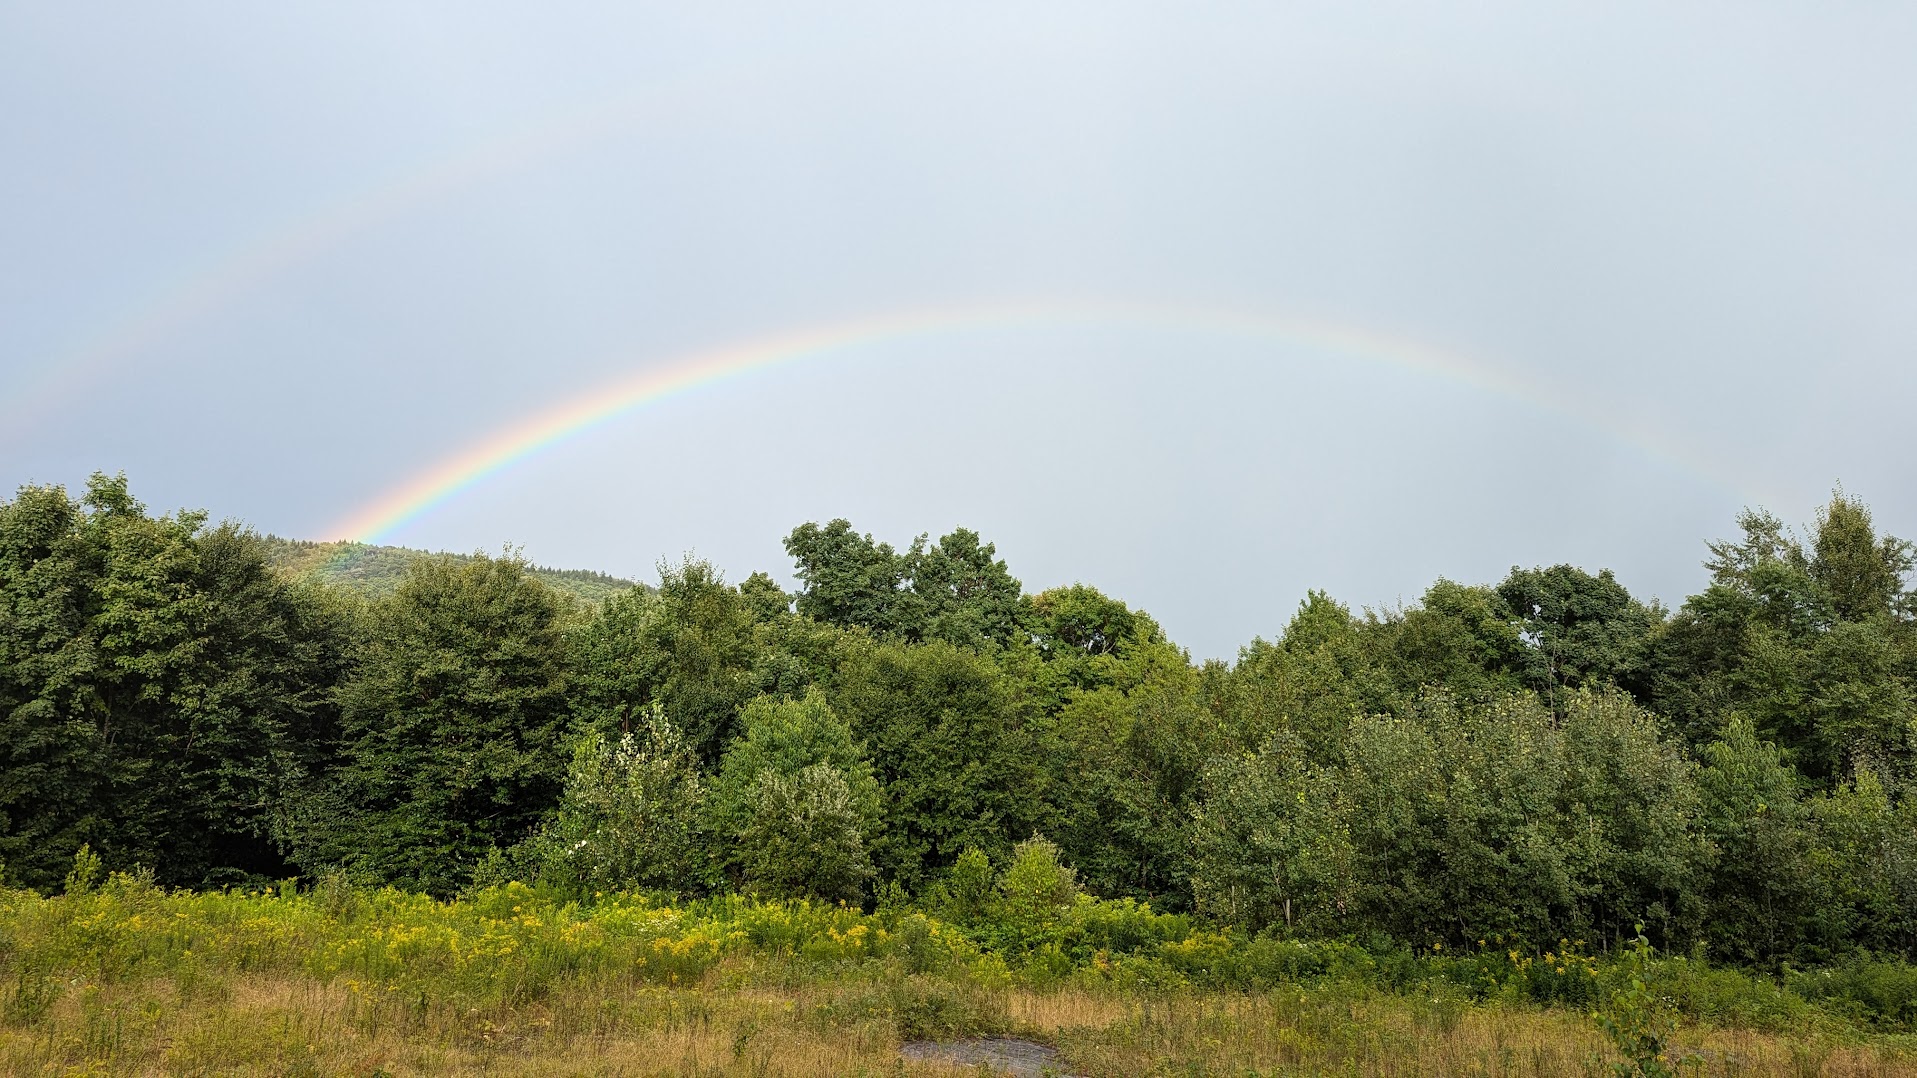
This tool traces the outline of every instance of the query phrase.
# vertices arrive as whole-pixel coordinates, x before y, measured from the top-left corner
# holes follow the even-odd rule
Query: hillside
[[[313,576],[328,583],[374,597],[390,594],[403,580],[411,564],[421,557],[446,556],[463,562],[472,556],[459,554],[438,554],[409,548],[345,541],[323,542],[289,539],[269,535],[264,537],[274,564],[289,574]],[[595,571],[533,567],[532,574],[559,591],[592,603],[635,586],[635,582]]]

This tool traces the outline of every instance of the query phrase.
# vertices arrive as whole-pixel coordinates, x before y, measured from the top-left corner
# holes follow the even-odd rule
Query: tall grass
[[[1012,1032],[1056,1043],[1075,1072],[1102,1074],[1592,1074],[1614,1061],[1591,1019],[1614,969],[1570,942],[1535,954],[1492,943],[1468,955],[1372,953],[1348,943],[1247,939],[1127,903],[1082,902],[1041,926],[953,926],[916,911],[732,898],[677,904],[625,893],[572,902],[515,883],[454,902],[327,881],[310,891],[167,893],[137,878],[119,876],[56,898],[0,891],[0,1070],[9,1073],[394,1073],[851,1074],[938,1073],[937,1065],[900,1060],[900,1040]],[[1899,1006],[1908,998],[1895,965],[1777,981],[1667,958],[1654,971],[1655,988],[1674,1012],[1688,1015],[1676,1045],[1703,1074],[1916,1074]]]

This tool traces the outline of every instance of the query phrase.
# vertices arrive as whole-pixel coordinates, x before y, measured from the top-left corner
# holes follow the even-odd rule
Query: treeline
[[[555,592],[514,558],[419,559],[392,593],[374,599],[279,572],[262,538],[197,514],[149,515],[121,480],[97,476],[77,502],[59,487],[25,487],[0,508],[0,851],[8,883],[57,891],[83,843],[113,868],[146,867],[164,884],[200,888],[327,873],[441,895],[512,878],[575,897],[642,888],[695,896],[740,891],[935,908],[963,918],[1008,864],[1063,863],[1092,894],[1143,900],[1255,931],[1431,946],[1631,938],[1640,922],[1658,943],[1759,964],[1917,951],[1917,624],[1910,543],[1877,535],[1865,505],[1840,493],[1800,535],[1760,512],[1740,519],[1742,538],[1709,546],[1710,585],[1673,612],[1635,599],[1610,575],[1565,566],[1516,570],[1494,587],[1437,581],[1415,606],[1359,613],[1312,592],[1274,641],[1255,640],[1231,663],[1194,664],[1146,614],[1082,584],[1027,595],[988,542],[966,530],[897,550],[840,522],[801,525],[785,540],[801,589],[790,595],[761,572],[733,586],[696,560],[662,569],[659,582],[588,605]]]
[[[414,562],[427,557],[444,557],[463,562],[469,555],[430,553],[409,548],[344,541],[321,542],[285,539],[274,535],[261,536],[270,562],[284,573],[306,577],[375,598],[392,594],[406,578]],[[594,603],[633,586],[635,582],[592,570],[566,570],[534,565],[528,567],[530,573],[557,591]]]

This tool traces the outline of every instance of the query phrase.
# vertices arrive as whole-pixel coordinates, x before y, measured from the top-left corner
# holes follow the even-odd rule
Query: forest
[[[583,573],[603,599],[557,589],[516,556],[411,557],[389,586],[357,589],[302,569],[285,544],[195,512],[149,513],[121,477],[96,475],[82,494],[31,485],[0,506],[0,867],[8,898],[0,944],[23,954],[54,902],[140,893],[180,904],[182,924],[242,895],[314,909],[385,903],[416,918],[463,917],[505,897],[581,927],[637,909],[699,911],[720,938],[753,918],[823,916],[808,941],[871,931],[906,978],[948,961],[993,962],[1023,986],[1092,975],[1129,985],[1265,986],[1358,967],[1374,985],[1447,982],[1479,1001],[1522,983],[1526,1001],[1610,1010],[1613,1047],[1650,1074],[1665,1054],[1651,1011],[1696,1016],[1705,1003],[1640,1002],[1648,967],[1722,970],[1780,1014],[1820,1007],[1859,1029],[1912,1029],[1917,1003],[1917,607],[1911,543],[1879,533],[1864,502],[1841,491],[1801,526],[1749,510],[1700,550],[1710,583],[1673,610],[1635,597],[1606,570],[1518,566],[1497,583],[1434,582],[1414,604],[1359,611],[1316,591],[1229,661],[1194,662],[1147,613],[1082,582],[1029,593],[986,539],[966,529],[893,547],[840,520],[799,524],[785,538],[797,591],[759,571],[734,584],[697,559],[665,565],[646,587]],[[33,1014],[34,984],[16,953],[11,1015]],[[738,943],[713,943],[705,970]]]

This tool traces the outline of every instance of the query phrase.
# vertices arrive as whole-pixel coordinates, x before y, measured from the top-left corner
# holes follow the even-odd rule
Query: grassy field
[[[1008,1032],[1056,1045],[1073,1074],[1607,1074],[1622,1057],[1594,1019],[1627,976],[1619,963],[1558,951],[1368,961],[1351,949],[1266,948],[1134,907],[1090,902],[1053,925],[966,931],[916,913],[733,899],[673,906],[626,894],[568,904],[515,884],[454,902],[327,883],[311,892],[170,894],[121,876],[103,886],[56,898],[0,893],[0,1070],[12,1074],[960,1074],[898,1056],[902,1040]],[[1667,959],[1647,972],[1660,1010],[1678,1020],[1664,1056],[1683,1073],[1719,1075],[1917,1075],[1917,1046],[1909,1036],[1761,979]]]

